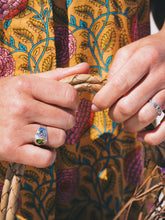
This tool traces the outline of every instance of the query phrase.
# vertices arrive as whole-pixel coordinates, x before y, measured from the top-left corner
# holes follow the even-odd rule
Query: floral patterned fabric
[[[58,149],[56,162],[49,168],[40,169],[32,167],[26,167],[21,189],[17,219],[39,220],[60,219],[80,220],[88,219],[101,220],[112,219],[132,195],[136,186],[143,178],[142,173],[144,165],[143,152],[143,147],[142,143],[136,141],[136,134],[127,133],[123,129],[121,124],[117,124],[110,120],[107,110],[93,114],[95,113],[91,111],[91,101],[94,94],[83,92],[80,95],[81,100],[79,108],[76,114],[76,126],[67,132],[66,144]],[[59,67],[71,66],[83,62],[88,62],[90,65],[90,74],[106,78],[112,61],[117,50],[127,44],[149,34],[149,0],[143,0],[51,0],[0,0],[0,77],[24,74],[33,74],[50,70]],[[141,204],[134,204],[131,210],[130,219],[136,219],[141,208]],[[1,161],[0,166],[0,171],[1,184],[3,184],[7,163]],[[124,219],[123,215],[120,219]]]

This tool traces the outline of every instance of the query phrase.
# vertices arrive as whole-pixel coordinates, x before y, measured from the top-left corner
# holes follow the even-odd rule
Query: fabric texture
[[[58,149],[56,162],[48,168],[40,169],[27,166],[23,180],[21,189],[17,219],[40,220],[60,219],[79,220],[89,219],[100,220],[112,219],[132,195],[137,185],[145,178],[142,174],[143,168],[146,163],[143,156],[143,147],[142,143],[136,141],[136,134],[132,134],[124,131],[122,125],[114,123],[108,116],[108,109],[101,112],[95,113],[91,111],[91,101],[94,94],[83,92],[80,95],[81,100],[79,108],[76,114],[76,126],[67,132],[66,144]],[[24,74],[33,74],[48,71],[60,67],[72,66],[82,62],[88,62],[90,65],[90,74],[97,75],[106,78],[115,54],[118,49],[150,33],[149,24],[149,0],[85,0],[81,1],[75,0],[4,0],[0,0],[0,77],[13,76]],[[135,203],[132,208],[130,215],[130,219],[136,220],[142,205]],[[1,161],[0,166],[0,178],[2,188],[7,163]],[[148,174],[152,169],[152,162],[148,167]],[[149,157],[151,152],[147,147]],[[120,217],[124,220],[124,215]]]

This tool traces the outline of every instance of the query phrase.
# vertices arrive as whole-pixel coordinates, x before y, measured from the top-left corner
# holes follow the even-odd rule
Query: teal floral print
[[[22,183],[20,197],[20,203],[17,215],[17,220],[22,220],[26,219],[31,220],[78,220],[90,219],[99,220],[109,220],[114,218],[128,200],[133,194],[137,185],[145,178],[142,174],[145,163],[143,156],[144,145],[136,140],[136,134],[132,134],[124,131],[122,124],[116,124],[108,117],[108,109],[95,113],[91,109],[92,99],[94,94],[86,92],[81,92],[79,109],[76,113],[76,123],[74,127],[66,132],[66,143],[57,150],[57,157],[55,162],[52,166],[42,169],[27,166]],[[49,71],[58,67],[62,68],[84,62],[88,62],[90,66],[89,74],[96,75],[106,78],[117,50],[122,47],[149,34],[149,0],[86,0],[82,1],[70,0],[28,0],[8,1],[0,0],[0,77],[15,75],[28,74],[32,74]],[[136,219],[141,209],[141,203],[134,203],[131,209],[129,219]],[[3,185],[5,171],[7,164],[1,161],[0,166],[1,175],[0,180]],[[126,215],[122,215],[120,219],[123,220]],[[150,151],[148,147],[148,156]]]

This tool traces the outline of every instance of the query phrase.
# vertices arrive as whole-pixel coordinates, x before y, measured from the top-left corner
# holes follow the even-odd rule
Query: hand
[[[92,109],[95,111],[101,110],[106,108],[110,108],[109,113],[110,117],[117,123],[123,122],[126,130],[130,132],[138,132],[151,123],[158,115],[152,105],[148,100],[151,99],[161,106],[162,110],[165,110],[165,46],[164,42],[165,34],[165,26],[163,29],[158,33],[139,40],[124,47],[119,50],[114,58],[108,77],[108,83],[94,96]],[[152,131],[139,133],[138,136],[139,140],[144,141],[150,144],[155,145],[160,143],[165,140],[165,120],[164,118],[158,128]]]
[[[2,78],[0,80],[0,119],[1,117],[0,126],[0,135],[1,139],[0,150],[0,159],[3,160],[40,167],[45,167],[52,164],[56,157],[56,153],[52,150],[62,145],[65,141],[65,131],[73,127],[75,122],[75,110],[77,110],[79,103],[79,98],[76,90],[71,85],[57,81],[69,75],[80,73],[87,73],[89,69],[88,64],[82,64],[74,67],[58,69],[45,73]],[[33,140],[34,136],[40,125],[47,128],[48,135],[47,148],[35,146]]]

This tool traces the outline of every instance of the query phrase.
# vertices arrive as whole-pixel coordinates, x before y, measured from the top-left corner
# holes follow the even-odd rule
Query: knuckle
[[[119,113],[125,118],[129,118],[127,117],[131,116],[133,111],[131,107],[127,102],[128,101],[123,100],[120,100],[117,106]]]
[[[59,130],[58,137],[58,143],[56,143],[56,145],[57,147],[63,145],[65,142],[66,138],[66,134],[64,130]]]
[[[117,57],[125,57],[125,58],[130,56],[130,53],[126,46],[121,48],[117,51],[116,56]]]
[[[115,77],[112,82],[112,87],[117,89],[117,91],[118,91],[123,94],[123,93],[127,92],[127,91],[129,88],[128,81],[124,75],[119,76],[121,77]]]
[[[155,63],[155,62],[160,55],[159,50],[153,46],[152,46],[148,45],[150,46],[145,46],[143,49],[142,47],[140,53],[143,54],[144,58],[145,56],[147,61],[147,58],[150,63]]]
[[[72,114],[68,114],[67,119],[66,128],[67,130],[73,128],[75,124],[75,118]]]
[[[7,155],[10,151],[11,153],[12,147],[11,149],[12,143],[12,142],[9,138],[4,145],[4,147],[2,149],[3,152],[1,152],[2,154],[0,155],[6,154],[7,152]]]
[[[29,78],[22,75],[23,76],[20,76],[16,77],[15,82],[16,80],[15,84],[15,88],[16,86],[17,91],[21,92],[27,89],[29,89],[30,85],[30,81]]]
[[[13,156],[10,158],[10,162],[13,158],[14,160],[14,154],[15,144],[13,147],[13,137],[11,136],[6,136],[8,137],[4,137],[6,138],[2,140],[3,144],[3,147],[0,148],[0,154],[1,156],[10,157],[11,154]]]
[[[16,101],[15,104],[15,110],[14,110],[16,115],[25,115],[29,110],[29,108],[25,100],[26,99],[23,99],[19,97]]]
[[[66,104],[69,108],[73,109],[77,109],[78,107],[79,101],[79,97],[77,91],[70,85],[68,85],[65,91],[65,96]]]
[[[145,117],[144,115],[138,118],[139,123],[145,125],[149,124],[150,118],[150,117],[146,115]]]
[[[40,161],[42,162],[41,163],[36,165],[36,166],[40,168],[45,168],[53,164],[54,162],[54,155],[55,153],[51,151],[47,151],[47,152],[44,157],[45,158],[41,161],[41,160],[40,157],[38,161]]]
[[[155,116],[151,113],[153,112],[146,114],[146,109],[145,108],[141,108],[138,113],[137,115],[138,119],[138,122],[144,126],[146,126],[155,119]]]
[[[144,125],[148,124],[148,123],[151,119],[151,118],[150,114],[146,114],[145,108],[144,110],[143,108],[139,111],[138,116],[138,120],[140,124],[144,124]]]

